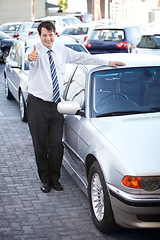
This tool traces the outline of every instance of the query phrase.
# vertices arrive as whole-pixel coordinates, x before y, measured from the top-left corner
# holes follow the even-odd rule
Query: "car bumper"
[[[108,185],[111,203],[116,223],[124,227],[131,228],[160,228],[160,195],[135,195],[124,192],[118,189],[111,185]]]

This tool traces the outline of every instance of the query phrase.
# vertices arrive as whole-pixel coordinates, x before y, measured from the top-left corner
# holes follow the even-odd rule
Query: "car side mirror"
[[[71,115],[75,115],[79,110],[80,112],[80,107],[79,103],[75,102],[67,101],[61,101],[63,102],[59,102],[57,105],[57,109],[59,113],[64,114]]]

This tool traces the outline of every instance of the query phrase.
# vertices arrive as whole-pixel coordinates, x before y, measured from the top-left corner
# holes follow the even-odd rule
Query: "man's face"
[[[53,44],[55,40],[55,33],[53,31],[49,30],[45,29],[47,28],[42,27],[41,29],[41,33],[40,37],[42,44],[48,48],[49,49],[51,49]]]

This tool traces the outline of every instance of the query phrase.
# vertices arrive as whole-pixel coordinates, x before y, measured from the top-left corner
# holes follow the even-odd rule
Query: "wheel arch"
[[[95,161],[97,161],[96,157],[92,154],[89,154],[86,159],[86,175],[88,180],[88,177],[90,168]]]

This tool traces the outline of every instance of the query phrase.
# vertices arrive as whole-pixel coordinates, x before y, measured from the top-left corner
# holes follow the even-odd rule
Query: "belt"
[[[47,103],[56,104],[55,102],[47,101],[44,100],[33,95],[29,93],[28,92],[28,96],[36,99]],[[57,104],[60,102],[61,102],[61,101],[60,97],[59,100]]]

